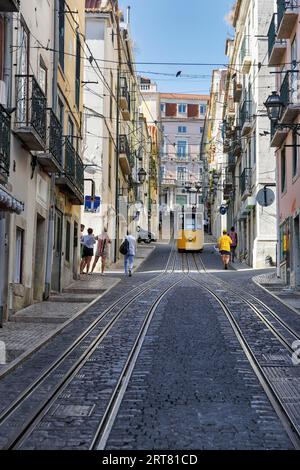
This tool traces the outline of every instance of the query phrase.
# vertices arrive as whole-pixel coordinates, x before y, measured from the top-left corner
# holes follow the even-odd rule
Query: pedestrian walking
[[[94,262],[92,267],[91,274],[93,273],[96,266],[100,258],[101,258],[101,274],[104,274],[105,269],[106,265],[106,261],[108,253],[108,245],[112,243],[109,237],[107,232],[107,228],[105,227],[102,233],[102,234],[95,238],[98,240],[96,252]]]
[[[238,236],[235,230],[235,227],[232,227],[229,235],[232,241],[231,248],[231,261],[234,263],[236,255],[236,251],[238,244]]]
[[[221,255],[225,270],[228,270],[228,265],[230,260],[231,250],[231,246],[232,242],[231,238],[227,235],[227,230],[223,230],[223,236],[220,237],[218,241],[218,247]]]
[[[80,256],[82,259],[83,249],[83,245],[84,233],[85,225],[83,224],[81,224],[80,242]]]
[[[93,229],[89,227],[88,231],[88,235],[83,236],[83,247],[82,260],[80,266],[80,274],[84,274],[84,270],[86,266],[87,269],[85,274],[89,274],[89,270],[91,262],[94,252],[94,245],[96,244],[96,240],[93,234]]]
[[[129,275],[130,278],[132,275],[134,263],[134,259],[136,252],[136,241],[134,237],[129,233],[131,232],[127,232],[127,235],[124,240],[120,248],[120,252],[124,255],[124,265],[125,275]]]

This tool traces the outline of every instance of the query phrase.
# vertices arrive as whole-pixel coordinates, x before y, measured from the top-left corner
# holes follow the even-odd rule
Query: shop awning
[[[3,188],[0,187],[0,210],[19,214],[24,210],[24,203],[19,201],[10,194]]]

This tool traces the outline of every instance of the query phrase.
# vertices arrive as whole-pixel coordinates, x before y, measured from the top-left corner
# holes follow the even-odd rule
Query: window
[[[187,127],[185,126],[179,126],[178,129],[178,133],[187,133]]]
[[[203,134],[203,127],[200,127],[200,134]]]
[[[111,188],[112,172],[111,173],[112,165],[112,140],[110,137],[109,142],[109,154],[108,171],[108,184],[109,188]]]
[[[298,154],[299,150],[298,141],[298,136],[295,131],[293,134],[293,154],[292,169],[292,173],[293,179],[298,173]]]
[[[160,169],[160,174],[161,180],[164,180],[166,177],[166,170],[165,166],[161,166]]]
[[[206,105],[200,105],[200,114],[202,115],[206,114]]]
[[[69,263],[70,259],[70,245],[71,229],[71,225],[69,221],[67,221],[66,224],[66,254],[65,258]]]
[[[29,32],[25,24],[21,21],[19,29],[19,45],[17,66],[18,74],[21,75],[28,75],[29,71]],[[20,77],[17,90],[16,97],[17,117],[16,119],[20,122],[26,122],[28,110],[27,107],[28,87],[27,86],[26,78]]]
[[[177,167],[177,177],[178,181],[186,181],[187,179],[187,168],[185,167]]]
[[[253,134],[252,145],[253,146],[252,149],[253,161],[253,165],[257,164],[256,163],[256,133]]]
[[[4,77],[4,70],[5,50],[5,20],[3,15],[1,13],[0,15],[0,45],[1,43],[0,52],[0,80],[2,81]]]
[[[63,71],[64,69],[64,64],[65,44],[65,0],[59,0],[59,63],[62,69]]]
[[[284,148],[281,152],[281,191],[283,194],[286,190],[286,149]]]
[[[164,113],[165,113],[165,105],[163,102],[160,106],[161,112]]]
[[[47,69],[43,60],[41,56],[40,58],[39,75],[39,84],[45,95],[46,97],[47,95]]]
[[[74,136],[74,126],[73,122],[69,117],[68,122],[68,137],[69,141],[73,146]]]
[[[81,73],[81,46],[79,33],[77,31],[76,38],[76,71],[75,92],[75,102],[78,109],[79,109],[80,102],[80,98],[81,80],[80,81]]]
[[[177,144],[177,157],[180,159],[185,159],[187,156],[187,142],[185,141],[178,141]]]
[[[21,285],[22,281],[23,259],[24,241],[24,231],[18,227],[16,229],[16,246],[15,261],[15,265],[14,282]]]
[[[111,92],[110,95],[110,112],[109,110],[110,116],[110,120],[114,119],[113,118],[113,97]],[[114,84],[113,75],[112,71],[110,71],[110,89],[113,90]]]
[[[187,105],[185,104],[179,104],[178,107],[178,113],[182,114],[186,114],[187,110]]]
[[[64,128],[64,105],[62,100],[58,97],[58,118],[62,127],[63,130]]]

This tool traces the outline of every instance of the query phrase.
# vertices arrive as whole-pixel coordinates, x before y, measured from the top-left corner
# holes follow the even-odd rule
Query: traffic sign
[[[223,206],[221,206],[220,209],[220,214],[222,215],[226,215],[227,213],[227,209],[228,211],[227,207]]]
[[[256,198],[258,204],[263,207],[268,207],[272,205],[274,203],[275,199],[275,193],[270,189],[266,187],[265,187],[259,191]]]

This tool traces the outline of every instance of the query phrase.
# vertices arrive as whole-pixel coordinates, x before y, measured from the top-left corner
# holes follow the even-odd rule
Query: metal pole
[[[115,264],[117,260],[117,256],[119,237],[119,139],[119,130],[120,122],[119,124],[120,114],[119,106],[120,96],[120,66],[118,66],[117,75],[117,105],[116,128],[116,150],[115,173],[115,185],[116,183],[115,190],[115,233],[114,260]]]

